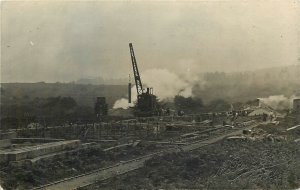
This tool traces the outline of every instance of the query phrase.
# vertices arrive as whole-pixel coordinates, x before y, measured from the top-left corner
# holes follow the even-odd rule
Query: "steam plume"
[[[263,103],[273,108],[274,109],[279,110],[288,109],[292,108],[292,105],[293,99],[297,98],[295,97],[297,96],[293,95],[289,97],[287,97],[283,95],[274,95],[266,98],[259,98]]]
[[[194,85],[195,81],[197,81],[198,77],[193,77],[188,73],[184,75],[180,76],[166,69],[149,69],[151,70],[147,70],[141,74],[141,76],[144,87],[151,87],[154,89],[154,93],[160,100],[171,99],[176,95],[180,95],[185,97],[189,97],[193,96],[192,89]],[[123,98],[116,101],[113,107],[114,109],[119,108],[124,108],[124,109],[128,108],[128,99],[124,98]],[[132,98],[133,102],[136,101],[136,95],[137,97],[135,86],[132,89]]]

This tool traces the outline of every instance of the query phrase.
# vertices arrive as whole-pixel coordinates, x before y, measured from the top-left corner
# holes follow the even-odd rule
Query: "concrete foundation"
[[[12,150],[4,150],[0,151],[0,162],[3,162],[18,161],[26,159],[32,159],[36,157],[53,153],[61,151],[68,150],[76,148],[80,146],[80,140],[70,140],[68,141],[64,141],[48,143],[42,144],[43,145],[25,147]]]
[[[0,148],[6,148],[11,146],[11,139],[2,139],[4,140],[0,140]]]
[[[17,133],[15,132],[0,132],[0,140],[6,139],[10,139],[15,138],[17,137]]]

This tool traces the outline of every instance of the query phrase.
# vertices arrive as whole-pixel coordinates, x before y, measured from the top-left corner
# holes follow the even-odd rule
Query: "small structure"
[[[97,97],[94,109],[95,109],[95,114],[97,117],[106,116],[108,113],[108,103],[107,105],[105,97]]]
[[[300,113],[300,99],[294,99],[293,102],[293,110],[298,113]]]
[[[250,115],[247,116],[255,116],[266,115],[270,116],[275,114],[271,111],[263,108],[259,108],[255,110],[248,114]]]

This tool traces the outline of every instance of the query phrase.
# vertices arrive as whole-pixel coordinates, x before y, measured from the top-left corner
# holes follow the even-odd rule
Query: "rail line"
[[[143,167],[144,163],[155,156],[160,156],[169,153],[173,153],[185,151],[191,151],[212,144],[221,140],[229,136],[240,134],[243,130],[248,129],[255,127],[261,123],[253,122],[248,125],[234,129],[225,134],[218,134],[211,137],[207,139],[203,139],[188,143],[188,144],[160,151],[143,156],[126,161],[121,162],[114,165],[99,169],[75,176],[70,177],[43,185],[38,187],[32,188],[32,190],[37,190],[41,189],[50,190],[63,190],[76,189],[88,186],[100,181],[102,181],[118,175],[124,174],[137,169]]]

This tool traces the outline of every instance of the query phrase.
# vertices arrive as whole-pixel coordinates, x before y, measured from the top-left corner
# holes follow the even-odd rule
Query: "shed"
[[[252,116],[265,115],[263,114],[270,115],[274,115],[274,112],[263,108],[260,108],[256,109],[250,113],[249,114],[248,116]]]

